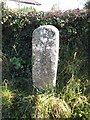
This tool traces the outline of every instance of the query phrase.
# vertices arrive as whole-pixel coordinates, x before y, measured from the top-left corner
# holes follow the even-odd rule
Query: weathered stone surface
[[[43,26],[42,26],[34,30],[32,40],[32,59],[33,63],[32,72],[33,83],[36,87],[40,88],[44,88],[49,85],[51,86],[55,86],[56,84],[57,67],[58,61],[59,44],[59,32],[57,28],[51,25],[45,25]]]

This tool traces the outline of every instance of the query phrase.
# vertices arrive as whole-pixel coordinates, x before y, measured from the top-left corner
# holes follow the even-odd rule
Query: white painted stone
[[[57,69],[59,52],[59,32],[57,28],[51,25],[44,25],[34,30],[32,40],[32,59],[33,63],[32,72],[33,84],[38,88],[44,88],[48,86],[55,86],[56,84]]]

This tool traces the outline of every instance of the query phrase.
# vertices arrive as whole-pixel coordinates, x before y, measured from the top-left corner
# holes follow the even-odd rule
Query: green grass
[[[68,82],[64,87],[62,91],[59,91],[57,92],[56,88],[49,88],[42,90],[37,90],[37,92],[36,93],[32,95],[28,95],[24,93],[20,92],[12,91],[8,88],[3,87],[2,91],[3,105],[3,117],[11,118],[15,118],[19,119],[20,115],[21,117],[22,118],[30,118],[28,119],[35,118],[40,118],[45,119],[43,118],[54,119],[61,118],[62,120],[66,118],[67,119],[77,119],[81,118],[83,120],[90,120],[90,107],[89,94],[86,96],[81,88],[81,81],[80,79],[76,80],[73,75],[72,75],[71,79]]]

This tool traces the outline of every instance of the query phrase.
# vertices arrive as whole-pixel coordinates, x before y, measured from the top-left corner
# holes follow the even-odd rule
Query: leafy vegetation
[[[90,104],[89,100],[86,95],[85,97],[84,90],[81,89],[81,81],[79,80],[76,81],[74,78],[74,76],[72,76],[70,80],[68,82],[66,86],[64,86],[63,90],[59,93],[57,94],[56,88],[48,88],[44,90],[40,91],[37,91],[37,93],[33,95],[27,95],[24,93],[22,93],[14,91],[11,92],[9,89],[4,88],[3,92],[2,90],[3,100],[3,108],[2,112],[3,118],[17,118],[15,119],[25,118],[32,119],[39,118],[46,119],[44,118],[52,119],[54,119],[53,120],[58,118],[62,119],[62,120],[67,118],[68,119],[76,119],[89,120],[90,116]]]
[[[90,86],[90,82],[88,76],[88,40],[90,20],[90,16],[88,13],[88,11],[80,10],[67,11],[63,13],[59,12],[59,11],[51,13],[47,13],[32,11],[27,14],[20,12],[15,12],[11,10],[6,10],[3,6],[2,13],[2,22],[1,20],[2,28],[2,53],[3,51],[2,58],[3,62],[2,73],[3,86],[2,91],[3,103],[2,113],[3,119],[7,119],[11,118],[20,119],[26,118],[30,119],[35,118],[44,118],[55,119],[59,118],[66,119],[73,119],[73,118],[77,119],[90,120],[90,92],[89,94]],[[41,25],[45,25],[48,24],[53,25],[58,28],[60,34],[59,59],[57,79],[57,84],[56,88],[53,88],[40,91],[34,88],[32,78],[32,41],[32,33],[35,29]]]
[[[85,5],[85,7],[86,9],[90,9],[90,0],[88,0]]]

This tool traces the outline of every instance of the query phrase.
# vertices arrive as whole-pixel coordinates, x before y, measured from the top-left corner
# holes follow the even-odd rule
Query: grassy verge
[[[52,120],[59,119],[67,119],[71,120],[75,119],[90,120],[90,104],[89,99],[90,97],[88,93],[87,97],[84,93],[85,92],[82,88],[81,85],[81,81],[80,79],[76,80],[75,81],[74,77],[73,75],[61,92],[57,91],[57,89],[55,88],[48,88],[46,89],[41,91],[37,91],[36,94],[30,95],[28,95],[24,93],[16,91],[13,91],[8,88],[7,88],[4,86],[2,90],[3,107],[2,112],[3,119],[8,118],[6,119],[13,118],[18,119],[22,118],[27,119],[34,119],[38,118],[45,119],[45,118],[50,119],[54,119]]]

